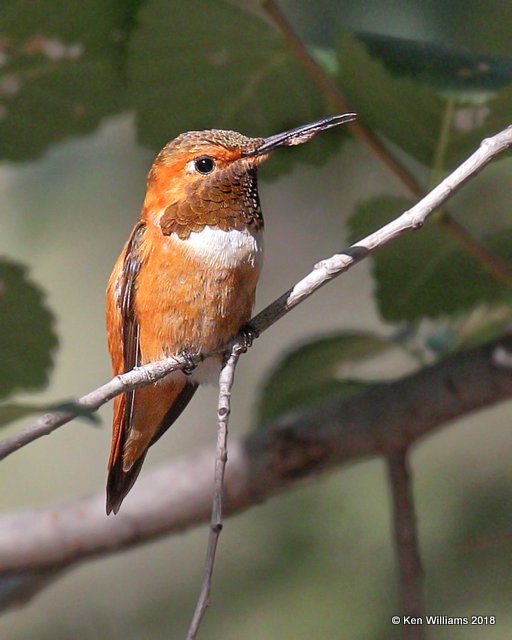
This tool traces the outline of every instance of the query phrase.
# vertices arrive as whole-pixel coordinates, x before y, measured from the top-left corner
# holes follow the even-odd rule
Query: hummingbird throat
[[[242,160],[203,181],[200,185],[192,184],[185,189],[184,197],[166,207],[159,222],[162,233],[167,236],[175,234],[181,239],[187,239],[191,233],[201,231],[206,227],[217,228],[224,231],[249,229],[256,232],[264,227],[257,185],[257,171],[255,167],[246,168],[247,163]]]

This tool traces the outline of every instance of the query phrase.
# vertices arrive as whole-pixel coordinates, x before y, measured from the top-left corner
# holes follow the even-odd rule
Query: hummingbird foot
[[[177,355],[185,360],[185,365],[182,369],[183,373],[188,376],[191,375],[196,368],[197,364],[194,359],[193,353],[188,349],[181,349]]]
[[[247,323],[241,327],[239,333],[242,339],[242,352],[245,353],[252,345],[255,339],[259,337],[259,331],[249,323]]]

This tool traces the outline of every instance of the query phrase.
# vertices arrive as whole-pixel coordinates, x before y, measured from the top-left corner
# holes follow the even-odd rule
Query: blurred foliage
[[[411,321],[461,314],[482,303],[510,301],[510,292],[508,287],[494,278],[443,228],[430,221],[419,233],[407,234],[377,252],[373,259],[373,271],[377,287],[376,296],[382,318],[392,322]],[[348,221],[349,241],[354,242],[381,227],[414,204],[406,199],[388,196],[374,198],[360,204],[358,209]],[[485,241],[485,245],[501,258],[508,259],[512,245],[512,229],[508,228],[491,234]]]
[[[482,139],[508,126],[512,109],[512,90],[509,84],[492,94],[485,97],[484,87],[479,86],[480,91],[471,102],[467,93],[463,90],[459,96],[452,90],[448,97],[408,75],[397,75],[386,69],[382,62],[371,57],[366,46],[349,34],[342,34],[339,45],[339,83],[355,111],[364,117],[365,122],[420,162],[431,168],[437,168],[437,161],[441,152],[445,168],[453,167],[464,160],[476,147]],[[443,129],[444,118],[449,117],[448,132]],[[446,51],[446,59],[450,61],[450,52]],[[366,82],[360,82],[361,73]],[[400,41],[395,39],[395,44],[400,46]]]
[[[430,165],[434,158],[442,122],[445,105],[443,100],[434,90],[407,77],[396,77],[386,70],[381,62],[370,57],[365,47],[357,39],[345,33],[341,38],[338,52],[339,58],[338,80],[355,111],[361,114],[366,124],[380,132],[422,163]],[[366,79],[361,83],[361,76]]]
[[[142,143],[157,149],[169,138],[185,130],[212,128],[233,129],[255,136],[266,136],[312,120],[325,113],[327,106],[324,97],[316,91],[312,82],[278,34],[264,21],[227,3],[198,0],[186,3],[163,0],[148,0],[140,14],[138,28],[129,47],[127,74],[131,101],[136,110],[139,136]],[[318,136],[314,144],[298,147],[291,153],[277,154],[271,170],[273,174],[293,161],[323,162],[337,148],[343,136],[339,132]]]
[[[327,401],[334,397],[345,397],[361,390],[366,383],[355,379],[341,379],[340,374],[342,367],[346,368],[361,360],[378,355],[392,345],[388,340],[372,333],[352,331],[314,340],[302,345],[282,358],[276,365],[272,373],[266,381],[260,395],[258,423],[263,426],[282,414],[290,410],[301,409]]]
[[[53,362],[53,352],[57,345],[57,338],[54,331],[54,318],[44,303],[44,296],[40,288],[28,279],[26,270],[23,266],[5,259],[0,259],[0,358],[2,365],[0,369],[0,399],[15,391],[39,388],[46,384]]]
[[[328,104],[274,28],[265,20],[226,1],[133,0],[129,2],[90,0],[63,5],[51,0],[37,0],[29,4],[16,0],[6,0],[0,9],[0,156],[18,161],[39,155],[50,145],[66,137],[91,132],[106,115],[129,109],[136,112],[140,141],[156,150],[180,131],[197,128],[232,128],[254,136],[264,136],[318,117],[328,111]],[[371,33],[360,34],[372,55],[385,60],[392,72],[370,56],[368,50],[346,32],[338,44],[338,82],[364,121],[427,165],[432,163],[445,107],[443,98],[432,88],[418,82],[417,68],[427,70],[432,84],[480,91],[512,81],[512,59],[496,44],[497,34],[480,29],[474,40],[462,41],[458,32],[444,45]],[[454,143],[453,161],[460,158],[490,131],[503,127],[512,105],[512,92],[506,89],[494,97],[483,116],[481,111],[474,116],[479,125],[471,136],[464,122],[453,135],[467,144]],[[340,146],[340,132],[319,137],[314,143],[279,156],[273,174],[297,161],[321,162]],[[493,22],[505,33],[510,21],[509,11],[496,2]],[[326,12],[315,12],[316,22],[326,20]]]
[[[467,91],[470,95],[476,92],[492,91],[512,82],[512,59],[507,57],[510,53],[508,47],[503,56],[485,54],[481,51],[472,52],[465,48],[459,48],[443,44],[362,32],[359,36],[361,41],[365,44],[371,56],[380,59],[390,71],[399,76],[404,75],[443,91]]]
[[[510,57],[510,34],[512,27],[512,10],[510,4],[501,0],[412,0],[364,0],[358,3],[351,0],[318,0],[313,3],[300,0],[281,0],[279,6],[291,15],[304,40],[311,44],[334,47],[342,29],[370,34],[403,38],[420,43],[440,45],[444,47],[459,48],[477,55]],[[443,59],[437,59],[438,73],[443,74]]]
[[[121,4],[111,0],[71,0],[65,4],[38,0],[28,3],[18,0],[5,0],[0,7],[0,59],[4,62],[0,66],[0,157],[12,160],[26,160],[41,155],[49,146],[72,135],[80,135],[93,132],[104,117],[127,108],[121,73],[120,46],[123,11]]]

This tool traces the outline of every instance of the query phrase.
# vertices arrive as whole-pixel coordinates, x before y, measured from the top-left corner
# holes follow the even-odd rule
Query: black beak
[[[267,153],[280,146],[291,146],[301,144],[307,141],[319,132],[350,122],[356,119],[357,114],[353,113],[347,113],[321,119],[311,123],[303,125],[288,131],[274,135],[264,139],[261,145],[255,149],[242,154],[244,157],[257,156]]]

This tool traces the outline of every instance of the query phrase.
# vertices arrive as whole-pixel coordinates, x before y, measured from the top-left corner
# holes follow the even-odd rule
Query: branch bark
[[[400,578],[402,607],[403,615],[422,619],[423,611],[422,587],[423,575],[419,550],[418,535],[408,460],[408,449],[404,448],[387,455],[387,462],[393,501],[393,511],[395,542]],[[425,636],[423,625],[419,624],[402,624],[402,640],[424,640]]]
[[[494,136],[483,140],[478,150],[413,207],[380,229],[354,244],[344,251],[316,264],[311,272],[252,319],[250,323],[256,333],[260,334],[327,283],[378,249],[404,233],[419,229],[433,212],[443,204],[470,179],[476,175],[495,158],[512,146],[512,125]],[[184,368],[188,363],[176,356],[137,368],[125,374],[116,377],[109,382],[79,399],[76,404],[79,411],[93,412],[120,393],[158,380],[177,368]],[[59,427],[69,422],[77,416],[77,412],[61,412],[44,415],[22,431],[0,441],[0,460],[40,437],[47,435]],[[234,345],[243,346],[244,338],[241,334],[233,342],[218,349],[215,353],[230,351]],[[193,359],[197,362],[212,354],[203,354]]]
[[[389,457],[409,447],[419,439],[452,419],[512,397],[512,369],[509,365],[512,352],[512,335],[451,358],[394,382],[371,386],[358,394],[306,412],[289,414],[266,429],[255,432],[245,439],[233,439],[230,444],[230,457],[225,479],[225,513],[234,514],[319,473],[352,460],[376,456]],[[35,511],[17,512],[0,516],[0,584],[15,576],[11,587],[0,590],[0,607],[6,607],[19,597],[29,597],[40,589],[45,577],[51,579],[60,571],[92,558],[122,550],[165,535],[179,532],[207,521],[210,513],[212,460],[215,454],[210,449],[167,465],[141,476],[116,518],[105,517],[103,493],[68,504]]]

